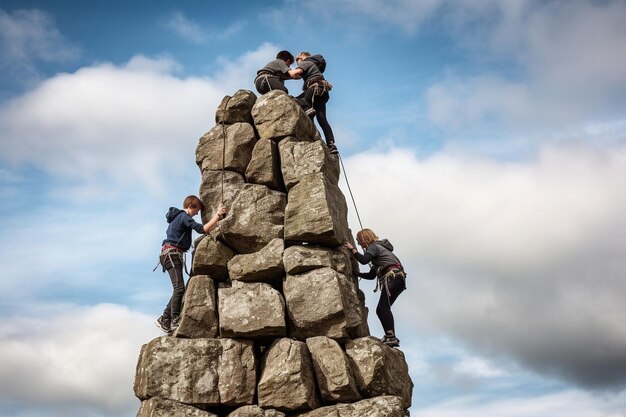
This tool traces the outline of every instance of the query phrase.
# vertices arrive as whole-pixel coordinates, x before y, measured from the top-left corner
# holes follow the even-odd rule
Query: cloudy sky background
[[[89,5],[79,1],[0,1],[0,231],[6,240],[0,258],[3,267],[0,301],[0,415],[4,417],[134,417],[139,405],[131,390],[139,346],[159,334],[153,323],[171,291],[167,277],[152,271],[165,230],[164,212],[200,187],[200,177],[193,154],[199,137],[214,125],[214,111],[221,98],[242,88],[253,90],[254,73],[281,49],[325,54],[329,62],[326,74],[335,87],[327,109],[363,223],[393,242],[409,273],[409,288],[395,306],[397,327],[415,384],[412,415],[423,417],[626,417],[626,1],[340,0],[209,3],[151,1],[117,2]],[[362,285],[372,311],[377,300],[369,282]],[[369,324],[374,335],[382,332],[373,313]],[[359,227],[353,208],[349,220],[354,231]],[[291,81],[286,84],[296,94],[301,82]]]

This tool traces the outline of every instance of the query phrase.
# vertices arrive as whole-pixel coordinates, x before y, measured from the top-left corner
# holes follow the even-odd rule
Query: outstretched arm
[[[349,250],[351,251],[352,255],[356,258],[359,263],[364,265],[367,264],[372,261],[373,257],[372,253],[367,252],[364,254],[359,253],[357,249],[352,246],[352,244],[348,242],[346,242],[342,245],[345,247]]]
[[[221,220],[226,212],[226,210],[224,206],[220,206],[218,210],[214,216],[207,223],[203,225],[203,227],[205,234],[209,233],[217,224],[219,220]]]

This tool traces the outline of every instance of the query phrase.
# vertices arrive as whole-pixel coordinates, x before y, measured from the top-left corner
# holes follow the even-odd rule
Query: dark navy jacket
[[[174,207],[170,207],[166,215],[167,222],[169,223],[166,233],[166,238],[163,242],[163,245],[168,244],[178,247],[186,251],[191,247],[192,236],[192,229],[201,234],[204,234],[204,230],[203,225],[197,222],[183,210]]]

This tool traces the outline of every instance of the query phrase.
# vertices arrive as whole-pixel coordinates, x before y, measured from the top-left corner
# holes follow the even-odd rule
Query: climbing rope
[[[226,126],[224,122],[225,116],[227,109],[228,104],[232,96],[229,96],[224,105],[224,113],[221,121],[223,137],[222,144],[222,153],[221,186],[220,205],[224,207],[224,194],[225,172],[225,163],[226,141]],[[223,240],[225,240],[223,232],[218,220],[217,226],[221,236]]]
[[[344,176],[350,195],[352,201],[354,206],[358,221],[360,226],[360,230],[364,229],[363,228],[356,203],[351,189],[346,170],[341,157],[341,154],[338,153],[339,159]]]

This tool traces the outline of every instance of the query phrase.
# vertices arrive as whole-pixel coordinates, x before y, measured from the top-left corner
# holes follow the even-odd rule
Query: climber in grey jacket
[[[391,307],[397,298],[406,288],[406,275],[400,261],[393,252],[393,245],[386,239],[380,240],[371,229],[363,229],[357,233],[357,243],[365,250],[364,254],[359,253],[351,243],[347,242],[343,244],[351,252],[358,262],[364,265],[369,263],[373,265],[368,273],[358,273],[359,278],[372,279],[378,278],[377,287],[381,292],[376,312],[385,332],[382,342],[393,347],[398,347],[400,342],[395,333],[395,325]]]

